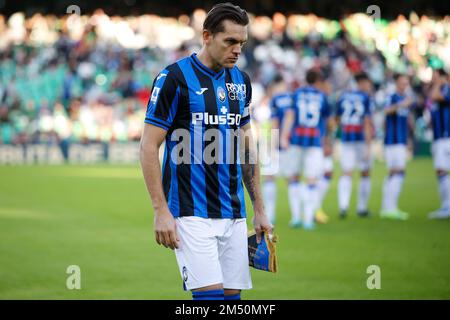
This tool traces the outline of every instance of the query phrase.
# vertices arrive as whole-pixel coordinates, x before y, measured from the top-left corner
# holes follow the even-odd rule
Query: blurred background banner
[[[0,163],[123,162],[137,163],[137,148],[144,122],[146,107],[153,80],[159,71],[176,60],[200,49],[202,22],[213,1],[144,1],[134,0],[90,2],[86,1],[0,1]],[[381,1],[374,4],[370,1],[266,1],[236,1],[251,13],[250,38],[238,65],[251,75],[253,89],[252,114],[256,127],[263,126],[270,118],[269,99],[271,82],[280,74],[292,89],[304,83],[306,69],[320,67],[331,83],[330,99],[333,103],[341,92],[354,84],[353,74],[366,70],[375,85],[375,122],[378,141],[382,138],[383,124],[382,108],[387,96],[394,90],[393,75],[396,71],[412,76],[412,92],[417,98],[415,109],[415,155],[429,155],[431,137],[429,103],[425,94],[432,76],[432,70],[438,68],[450,69],[450,30],[449,5],[444,1]]]
[[[190,293],[182,290],[182,280],[172,252],[158,245],[155,240],[153,210],[139,165],[139,144],[153,81],[166,66],[200,49],[202,26],[206,14],[216,1],[178,1],[125,0],[71,1],[0,0],[0,299],[191,299]],[[405,181],[398,204],[412,215],[407,222],[381,218],[383,192],[388,178],[385,164],[375,160],[370,174],[372,190],[368,206],[373,215],[361,219],[356,196],[363,188],[339,188],[342,171],[337,161],[333,171],[321,177],[321,185],[330,185],[321,212],[329,213],[329,221],[313,231],[291,227],[290,186],[281,176],[276,181],[276,204],[276,233],[280,235],[278,258],[280,272],[276,274],[252,270],[254,289],[243,293],[243,299],[450,299],[450,222],[428,219],[429,213],[437,209],[446,186],[442,177],[437,181],[430,152],[433,135],[431,124],[437,106],[429,98],[431,79],[436,68],[450,72],[450,2],[444,0],[412,1],[287,0],[233,1],[250,12],[249,37],[237,66],[248,73],[252,83],[251,117],[260,150],[272,135],[270,100],[277,90],[276,79],[290,91],[304,85],[307,69],[320,69],[328,81],[324,88],[332,108],[343,91],[355,88],[355,75],[364,70],[374,84],[372,117],[375,135],[372,152],[382,161],[386,102],[396,89],[394,75],[399,72],[410,76],[411,85],[405,95],[414,98],[414,151],[405,176],[397,174],[396,181]],[[339,189],[352,193],[348,217],[340,220]],[[274,174],[270,154],[260,156],[263,174]],[[341,149],[337,130],[333,150],[337,159]],[[248,217],[253,216],[250,196],[245,193]],[[381,287],[372,285],[375,273],[380,275]],[[367,182],[368,178],[354,172],[354,179]],[[254,229],[248,218],[248,229]]]

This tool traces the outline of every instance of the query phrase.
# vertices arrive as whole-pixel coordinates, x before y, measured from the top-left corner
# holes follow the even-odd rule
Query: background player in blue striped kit
[[[372,135],[371,109],[372,101],[370,95],[372,90],[371,81],[365,73],[356,74],[355,78],[357,85],[357,89],[348,91],[343,93],[338,101],[338,120],[341,130],[341,139],[342,143],[341,147],[340,160],[342,172],[338,185],[338,197],[340,216],[342,218],[346,217],[350,201],[352,189],[352,176],[353,170],[357,167],[361,173],[361,177],[359,185],[358,197],[357,214],[362,217],[369,214],[367,207],[371,188],[370,180],[371,152],[370,148]]]
[[[430,93],[430,97],[433,102],[431,109],[433,133],[434,142],[432,147],[434,164],[439,184],[439,190],[441,201],[441,207],[437,210],[429,214],[429,218],[434,219],[439,219],[450,218],[450,179],[447,172],[450,171],[450,91],[449,76],[443,69],[435,71],[433,78],[433,82]]]
[[[155,80],[145,119],[146,123],[141,142],[141,164],[145,180],[155,213],[154,225],[156,242],[174,250],[185,289],[191,290],[194,299],[240,299],[240,290],[252,288],[250,276],[247,243],[246,211],[242,179],[246,185],[254,210],[253,224],[259,237],[262,231],[271,232],[271,226],[265,214],[259,186],[259,172],[254,145],[251,140],[249,105],[251,100],[251,86],[249,77],[235,66],[247,37],[248,16],[246,12],[237,6],[228,3],[215,5],[208,13],[203,26],[203,47],[199,53],[182,59],[164,69]],[[165,139],[166,144],[163,164],[162,183],[158,154],[159,147]]]
[[[409,141],[409,129],[413,127],[412,120],[412,115],[410,110],[414,103],[414,97],[408,92],[410,89],[409,76],[398,74],[393,78],[395,79],[396,91],[392,94],[389,97],[384,110],[385,114],[385,135],[384,140],[385,154],[385,158],[389,173],[384,182],[383,189],[383,201],[380,216],[386,218],[404,220],[408,219],[409,214],[398,209],[398,200],[402,187],[404,179],[407,156],[407,146]]]
[[[290,110],[286,112],[285,118],[280,141],[283,148],[288,148],[290,145],[289,155],[290,188],[296,186],[295,192],[289,192],[289,201],[291,202],[292,214],[291,226],[298,227],[302,225],[305,229],[310,230],[314,228],[314,213],[319,207],[319,191],[317,185],[319,180],[323,175],[323,147],[324,143],[329,143],[328,136],[324,134],[325,127],[332,127],[329,118],[329,108],[326,96],[319,88],[323,88],[324,76],[320,71],[312,69],[307,72],[306,77],[307,85],[299,88],[294,92],[293,99],[293,104]],[[302,174],[305,178],[306,187],[302,188],[299,181]],[[303,220],[301,222],[301,199],[302,199],[304,211]],[[325,132],[331,132],[330,129]]]

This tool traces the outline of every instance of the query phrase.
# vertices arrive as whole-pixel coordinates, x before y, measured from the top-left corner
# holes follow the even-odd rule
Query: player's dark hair
[[[274,78],[272,82],[272,84],[277,84],[283,82],[284,80],[283,76],[281,74],[277,74]]]
[[[244,26],[248,25],[249,19],[246,11],[238,6],[234,5],[228,2],[226,3],[221,3],[217,4],[209,11],[203,24],[203,29],[208,31],[213,35],[220,32],[224,32],[223,20],[229,20],[237,24]]]
[[[395,73],[393,76],[393,77],[396,82],[399,78],[404,77],[409,78],[406,74],[400,73]]]
[[[307,71],[306,78],[306,82],[310,85],[311,85],[317,82],[325,80],[324,79],[324,77],[321,71],[316,69],[311,69]]]
[[[355,81],[358,83],[362,81],[370,81],[370,79],[368,75],[364,72],[361,72],[355,75]]]
[[[448,76],[447,72],[442,68],[441,68],[437,69],[437,70],[440,76]]]

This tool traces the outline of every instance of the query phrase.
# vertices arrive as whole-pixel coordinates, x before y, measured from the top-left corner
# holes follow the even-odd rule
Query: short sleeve
[[[273,119],[278,117],[278,110],[276,106],[276,101],[275,97],[272,97],[271,101],[270,99],[270,106],[271,118]]]
[[[250,107],[252,96],[252,89],[250,80],[248,75],[244,72],[243,72],[245,88],[246,88],[246,95],[245,104],[242,117],[240,124],[241,127],[244,126],[250,122]]]
[[[154,81],[151,93],[147,107],[145,122],[157,126],[166,130],[169,130],[174,120],[178,107],[179,93],[180,93],[175,76],[167,70],[163,70],[156,78]]]
[[[372,112],[373,106],[373,100],[368,96],[366,96],[364,102],[364,115],[366,116],[370,116]]]
[[[341,95],[336,104],[336,113],[338,117],[342,116],[343,112],[343,106],[342,108],[343,99],[343,95]]]
[[[289,109],[296,111],[297,111],[297,106],[296,106],[298,95],[297,91],[296,93],[295,91],[291,96],[291,103],[289,107]]]

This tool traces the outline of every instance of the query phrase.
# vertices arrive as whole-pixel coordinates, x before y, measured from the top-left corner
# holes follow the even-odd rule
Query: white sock
[[[358,203],[357,208],[359,212],[367,211],[368,203],[370,195],[371,189],[371,181],[370,177],[361,177],[359,185],[359,190]]]
[[[398,201],[401,191],[403,183],[404,178],[404,174],[396,174],[391,178],[392,202],[393,208],[396,209],[398,208]]]
[[[305,190],[304,195],[305,195],[304,206],[304,224],[307,225],[312,225],[314,222],[314,216],[315,212],[318,208],[319,194],[318,188],[316,184],[309,184],[303,189]]]
[[[341,211],[344,210],[348,210],[351,195],[352,189],[352,179],[351,177],[346,175],[342,175],[339,180],[338,185],[338,196],[339,208]]]
[[[442,176],[439,177],[439,187],[441,202],[441,208],[444,209],[450,209],[450,178],[447,173],[446,175]]]
[[[262,187],[262,190],[266,214],[270,222],[273,223],[275,222],[275,209],[276,205],[277,189],[276,182],[271,180],[267,181],[265,181]]]
[[[387,176],[384,180],[383,187],[383,193],[382,210],[385,211],[389,211],[394,210],[394,208],[392,203],[392,199],[391,182],[392,178],[391,176]]]
[[[323,204],[324,199],[328,191],[331,179],[329,177],[323,176],[320,180],[318,184],[319,202],[318,208],[321,208]]]
[[[300,202],[300,215],[302,215],[303,210],[304,212],[305,201],[307,194],[306,195],[307,189],[306,184],[302,182],[299,183]]]
[[[302,197],[301,187],[299,182],[290,182],[288,188],[288,192],[289,202],[291,213],[292,221],[300,221],[301,219],[301,195]]]

